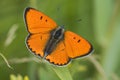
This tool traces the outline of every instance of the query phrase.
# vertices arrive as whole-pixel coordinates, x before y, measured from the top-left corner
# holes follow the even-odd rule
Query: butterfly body
[[[51,34],[49,39],[44,50],[44,55],[45,53],[44,57],[45,57],[51,53],[56,47],[59,42],[63,39],[64,33],[64,28],[63,27],[59,27],[55,29],[56,30],[51,31]]]
[[[64,26],[57,26],[57,24],[50,18],[41,12],[33,8],[28,7],[28,8],[25,9],[24,17],[26,26],[29,34],[26,40],[26,44],[27,46],[34,54],[39,56],[43,58],[49,62],[59,66],[62,66],[68,64],[71,60],[72,59],[85,56],[89,54],[93,51],[93,48],[91,44],[86,40],[80,36],[70,31],[65,31],[63,27]]]

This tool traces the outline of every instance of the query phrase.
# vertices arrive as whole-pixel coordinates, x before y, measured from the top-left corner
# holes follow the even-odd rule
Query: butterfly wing
[[[26,41],[28,47],[33,53],[42,57],[44,56],[44,49],[46,45],[48,39],[50,35],[51,34],[44,34],[40,33],[42,34],[33,34],[28,37]]]
[[[86,40],[80,36],[79,36],[76,34],[72,32],[68,31],[66,31],[65,34],[65,43],[67,54],[70,58],[74,58],[84,56],[89,54],[93,49],[91,44]]]
[[[57,26],[55,22],[47,16],[40,12],[32,8],[28,7],[29,8],[26,8],[24,15],[26,25],[29,33],[30,33],[28,37],[27,38],[26,42],[29,49],[34,53],[42,57],[43,57],[44,53],[43,50],[44,52],[44,48],[50,36],[50,31],[56,28]]]
[[[44,33],[52,30],[56,28],[57,26],[55,22],[47,16],[42,13],[43,12],[38,11],[35,9],[29,7],[27,8],[26,8],[24,16],[26,25],[29,32],[32,33]]]
[[[50,63],[54,63],[53,64],[61,66],[67,64],[70,60],[70,58],[68,56],[65,48],[66,48],[63,41],[61,41],[57,46],[55,50],[50,54],[46,57],[46,61],[47,59]]]

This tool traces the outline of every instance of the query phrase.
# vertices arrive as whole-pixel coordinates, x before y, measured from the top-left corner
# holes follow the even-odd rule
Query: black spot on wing
[[[73,37],[73,38],[78,44],[80,41],[80,39],[76,39],[76,37]]]
[[[45,21],[47,22],[49,20],[46,19]]]
[[[43,16],[40,16],[40,20],[44,19],[43,18]]]
[[[79,43],[80,42],[80,38],[77,42]]]
[[[40,20],[41,20],[45,17],[42,16],[40,16]],[[46,22],[48,22],[47,18],[45,21]]]
[[[38,54],[36,55],[40,56],[42,55]]]
[[[73,39],[76,39],[76,37],[73,37]]]
[[[42,40],[42,36],[40,36],[41,41]]]

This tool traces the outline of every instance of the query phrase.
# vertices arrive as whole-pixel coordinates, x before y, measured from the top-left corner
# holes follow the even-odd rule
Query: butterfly
[[[49,62],[55,65],[62,66],[68,64],[72,59],[85,56],[89,54],[93,51],[93,48],[91,44],[86,40],[80,36],[70,31],[65,31],[64,27],[63,26],[59,26],[50,18],[41,12],[33,8],[29,7],[28,6],[25,10],[24,14],[24,18],[27,29],[29,33],[28,37],[27,35],[26,44],[28,48],[29,48],[31,52],[43,58]]]

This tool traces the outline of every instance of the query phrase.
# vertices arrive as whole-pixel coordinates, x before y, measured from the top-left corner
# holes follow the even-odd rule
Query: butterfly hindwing
[[[70,58],[74,58],[83,56],[87,55],[92,51],[92,47],[90,43],[86,40],[80,36],[70,31],[66,31],[65,34],[65,43],[67,54]]]
[[[46,57],[46,60],[50,61],[49,62],[54,64],[57,65],[61,66],[67,64],[70,60],[70,59],[67,54],[64,43],[62,40],[56,47],[55,49],[51,54]]]
[[[29,36],[28,37],[26,41],[28,47],[33,53],[38,55],[42,57],[44,56],[44,49],[48,40],[48,39],[50,35],[51,34],[33,34]]]
[[[50,31],[56,28],[57,26],[55,22],[47,16],[43,14],[43,13],[38,11],[38,10],[31,8],[27,7],[29,8],[26,8],[24,16],[26,25],[29,32],[32,33],[42,33]]]

